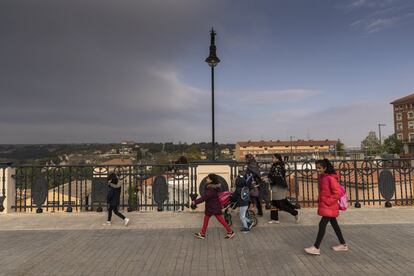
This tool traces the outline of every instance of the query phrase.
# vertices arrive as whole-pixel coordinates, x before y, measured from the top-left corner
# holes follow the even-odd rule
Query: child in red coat
[[[227,232],[226,239],[234,238],[235,234],[232,230],[228,225],[222,215],[220,202],[219,201],[218,194],[220,190],[220,186],[217,175],[213,174],[209,174],[206,179],[207,184],[203,196],[192,202],[193,207],[194,206],[203,202],[205,202],[205,214],[204,219],[203,226],[200,232],[195,234],[195,237],[202,239],[205,239],[205,236],[208,225],[209,220],[211,216],[215,216],[218,221],[224,226]]]
[[[320,255],[320,244],[324,236],[328,222],[330,222],[340,242],[340,244],[331,248],[335,251],[348,251],[348,246],[343,237],[336,218],[339,216],[339,205],[338,201],[340,198],[340,185],[338,181],[338,175],[329,160],[325,159],[316,161],[316,169],[318,172],[319,187],[318,208],[318,215],[322,216],[319,226],[317,238],[313,246],[305,249],[306,253],[314,255]]]

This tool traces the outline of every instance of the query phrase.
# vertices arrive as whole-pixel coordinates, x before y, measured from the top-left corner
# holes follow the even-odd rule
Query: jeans
[[[319,229],[316,241],[315,240],[314,246],[319,249],[319,247],[323,238],[325,234],[327,224],[330,222],[341,244],[346,244],[346,243],[343,237],[340,229],[336,219],[335,217],[322,217],[320,222],[319,225]]]
[[[248,218],[246,217],[247,211],[249,206],[244,206],[240,207],[240,220],[244,229],[247,229],[248,227],[248,223],[250,222]]]

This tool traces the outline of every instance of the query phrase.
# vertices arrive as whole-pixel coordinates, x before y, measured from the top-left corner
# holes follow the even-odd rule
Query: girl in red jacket
[[[339,240],[340,244],[331,248],[335,251],[348,251],[348,246],[343,237],[336,218],[339,214],[339,205],[338,201],[340,198],[340,185],[338,181],[338,175],[329,160],[324,159],[316,161],[316,169],[318,173],[319,188],[318,207],[318,215],[322,216],[319,225],[319,229],[316,241],[313,246],[305,249],[306,253],[314,255],[320,255],[320,244],[324,236],[328,222],[330,222]]]
[[[192,206],[195,206],[200,203],[205,202],[205,213],[204,220],[202,228],[200,232],[195,234],[195,237],[201,239],[205,239],[205,236],[208,225],[209,220],[211,216],[215,216],[218,221],[224,226],[227,232],[226,239],[234,238],[235,234],[232,230],[228,225],[222,215],[220,202],[219,201],[218,195],[221,186],[218,180],[217,175],[213,174],[209,174],[206,179],[206,186],[204,191],[204,195],[192,202]]]

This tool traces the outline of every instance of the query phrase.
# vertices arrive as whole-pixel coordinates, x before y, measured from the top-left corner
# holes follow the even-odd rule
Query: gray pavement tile
[[[210,228],[206,240],[196,240],[192,235],[195,229],[133,229],[46,231],[41,230],[25,231],[0,231],[0,275],[222,275],[346,275],[366,275],[411,274],[414,268],[414,254],[412,254],[414,245],[414,228],[412,224],[402,224],[396,225],[342,225],[342,230],[350,246],[350,251],[338,253],[329,248],[338,243],[332,229],[328,227],[326,235],[321,247],[322,256],[309,256],[304,254],[303,248],[312,244],[316,236],[317,226],[294,226],[258,227],[248,234],[237,233],[236,238],[225,241],[222,228]]]

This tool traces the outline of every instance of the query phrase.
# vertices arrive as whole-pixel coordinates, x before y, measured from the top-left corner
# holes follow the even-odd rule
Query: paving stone
[[[255,227],[251,233],[245,234],[238,232],[233,240],[224,240],[223,228],[210,228],[206,240],[196,240],[192,234],[198,229],[135,229],[85,230],[64,230],[0,231],[0,275],[188,275],[361,275],[413,275],[414,263],[414,229],[413,224],[379,225],[341,225],[342,231],[350,246],[350,252],[335,252],[329,248],[337,243],[336,235],[329,226],[321,247],[321,256],[304,255],[303,248],[312,244],[316,236],[317,226],[295,226]]]

